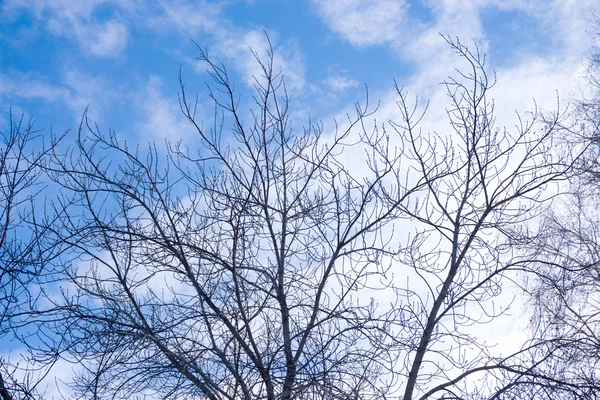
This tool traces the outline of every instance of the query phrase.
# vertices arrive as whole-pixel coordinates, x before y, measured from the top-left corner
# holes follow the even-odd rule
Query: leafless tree
[[[600,216],[597,203],[600,198],[600,165],[598,161],[600,154],[600,132],[598,123],[600,114],[600,84],[598,80],[600,73],[600,57],[591,56],[588,83],[573,116],[576,122],[566,137],[568,145],[581,148],[584,152],[575,166],[577,174],[571,179],[569,188],[555,204],[552,211],[543,220],[537,236],[529,245],[541,260],[536,270],[536,278],[528,282],[527,289],[534,305],[534,322],[539,337],[563,343],[560,350],[546,368],[567,379],[596,386],[600,384]],[[565,398],[598,398],[600,391],[584,396],[569,396]]]
[[[25,120],[23,115],[20,119],[14,119],[11,112],[8,131],[0,132],[0,340],[7,341],[14,339],[12,322],[14,315],[28,309],[28,305],[31,301],[30,285],[32,281],[40,272],[47,261],[46,257],[53,253],[42,247],[44,232],[36,222],[36,214],[34,210],[36,196],[43,186],[39,178],[42,173],[41,165],[45,157],[59,141],[57,137],[43,145],[41,131],[34,129],[34,119]],[[14,366],[9,365],[6,360],[0,359],[0,395],[3,400],[11,399],[11,392],[27,397],[34,390],[35,384],[30,380],[23,382],[16,379],[8,372],[15,371]]]
[[[447,129],[427,134],[419,127],[425,113],[397,86],[399,120],[376,125],[367,102],[331,131],[316,122],[299,131],[289,116],[290,101],[282,74],[275,69],[272,50],[264,58],[254,53],[262,75],[256,77],[252,107],[245,109],[224,66],[214,63],[202,49],[199,54],[213,80],[208,92],[215,105],[214,123],[206,127],[197,116],[198,101],[191,101],[181,80],[181,109],[198,134],[193,149],[180,144],[144,149],[126,144],[114,132],[104,135],[84,117],[76,144],[68,153],[56,154],[48,170],[63,190],[52,203],[57,222],[46,226],[65,250],[47,283],[45,302],[22,324],[39,328],[32,350],[41,357],[60,354],[79,365],[74,388],[86,398],[326,399],[402,398],[406,399],[510,398],[524,385],[537,388],[557,385],[576,391],[572,383],[544,375],[539,363],[547,357],[549,342],[527,343],[514,354],[499,356],[472,329],[504,314],[495,305],[513,272],[528,270],[532,261],[516,253],[514,227],[538,214],[547,186],[568,178],[574,161],[569,153],[551,157],[551,139],[560,129],[561,114],[542,121],[536,111],[511,130],[495,126],[494,105],[488,95],[495,83],[485,70],[485,58],[456,41],[447,41],[468,66],[466,71],[445,82],[449,100]]]
[[[458,43],[448,42],[469,64],[468,72],[445,82],[451,105],[448,109],[449,132],[423,135],[414,122],[415,109],[407,107],[406,97],[399,91],[403,125],[391,124],[411,149],[407,155],[417,166],[418,176],[427,182],[426,190],[418,194],[411,205],[402,203],[403,213],[420,222],[411,243],[403,248],[401,264],[411,266],[428,290],[426,297],[406,288],[399,290],[406,298],[403,306],[413,333],[408,336],[417,339],[406,358],[405,367],[409,372],[404,390],[404,399],[522,398],[522,392],[554,387],[567,391],[587,393],[599,390],[593,383],[562,379],[548,373],[542,366],[547,358],[561,349],[561,344],[549,340],[525,341],[520,349],[503,357],[494,356],[486,345],[487,339],[472,332],[475,327],[500,317],[507,309],[498,308],[494,300],[501,300],[503,288],[518,274],[530,274],[535,260],[519,251],[523,237],[518,227],[540,213],[544,204],[559,189],[552,184],[569,179],[578,156],[567,150],[559,154],[552,151],[552,140],[564,131],[563,116],[558,112],[544,116],[536,111],[529,115],[529,123],[519,118],[514,130],[495,126],[494,104],[488,95],[495,82],[484,69],[485,58]]]

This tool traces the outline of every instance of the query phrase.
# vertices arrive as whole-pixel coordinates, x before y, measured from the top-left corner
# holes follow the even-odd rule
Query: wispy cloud
[[[97,122],[102,119],[106,111],[118,101],[118,88],[113,84],[109,84],[105,79],[93,76],[81,70],[74,69],[65,71],[62,82],[51,82],[45,77],[35,73],[26,73],[15,71],[0,73],[0,105],[5,109],[16,106],[24,112],[31,112],[26,110],[23,102],[38,101],[51,105],[59,106],[64,110],[64,106],[73,113],[74,119],[79,120],[83,111],[89,106],[91,114]]]
[[[160,78],[156,76],[151,76],[145,86],[138,94],[135,99],[135,103],[139,105],[138,113],[140,114],[134,126],[137,136],[137,140],[142,143],[147,142],[165,143],[166,140],[173,142],[183,139],[190,139],[194,133],[191,125],[183,116],[178,106],[177,98],[175,94],[170,97],[163,93],[163,84]]]
[[[165,2],[160,5],[160,9],[158,13],[150,17],[150,20],[152,29],[165,31],[166,30],[175,29],[181,34],[188,36],[193,37],[204,31],[214,31],[221,23],[223,19],[223,14],[224,2],[214,1],[209,2],[203,1],[196,1],[179,0],[175,1]]]
[[[24,99],[39,99],[48,102],[54,102],[65,99],[68,95],[68,89],[59,85],[49,83],[46,79],[35,74],[19,73],[0,73],[0,95],[9,98],[17,97]]]
[[[228,64],[232,64],[241,73],[245,83],[249,86],[253,86],[256,78],[261,79],[262,72],[253,52],[266,62],[269,43],[265,34],[266,28],[256,27],[250,28],[237,26],[222,14],[226,2],[195,2],[182,0],[163,5],[163,13],[154,16],[154,23],[150,28],[156,30],[175,29],[180,33],[194,37],[205,35],[210,37],[209,43],[215,43],[209,47],[210,53],[214,58],[224,57]],[[305,89],[305,68],[302,53],[294,40],[280,41],[276,32],[268,31],[269,37],[274,50],[274,70],[283,72],[287,87],[298,95]],[[204,47],[205,41],[199,40],[198,44]],[[200,70],[204,71],[204,66],[200,65]]]
[[[330,76],[325,80],[325,84],[331,89],[336,92],[342,92],[350,88],[355,87],[359,85],[358,81],[347,77],[342,75],[335,74]]]
[[[37,20],[45,22],[45,26],[51,34],[76,41],[83,53],[91,56],[105,58],[115,58],[122,54],[126,47],[129,35],[127,25],[117,16],[100,21],[94,13],[100,5],[110,5],[118,9],[131,10],[134,5],[134,1],[94,0],[79,1],[75,0],[54,0],[50,1],[40,0],[23,1],[17,0],[7,0],[2,7],[2,12],[9,14],[17,13],[24,10]]]
[[[218,39],[219,47],[215,49],[218,55],[222,55],[233,61],[243,76],[244,80],[249,86],[253,86],[256,79],[261,80],[264,74],[256,59],[255,53],[264,64],[268,62],[269,41],[262,30],[255,29],[239,34],[226,30],[220,30],[214,33]],[[274,49],[274,72],[282,72],[288,89],[299,95],[304,90],[305,82],[305,69],[302,55],[299,48],[292,42],[277,43],[277,35],[271,34],[270,39]]]
[[[368,2],[357,0],[339,0],[335,1],[323,0],[313,0],[318,13],[332,30],[340,35],[345,40],[356,46],[367,46],[384,44],[388,42],[396,41],[401,33],[406,17],[406,3],[401,0],[377,0]]]

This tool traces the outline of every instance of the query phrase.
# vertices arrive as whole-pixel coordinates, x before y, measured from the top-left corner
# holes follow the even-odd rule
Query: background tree
[[[587,84],[572,116],[576,123],[566,136],[567,146],[583,149],[583,153],[576,166],[577,175],[570,180],[570,189],[555,202],[553,209],[542,221],[539,234],[530,246],[541,260],[536,270],[537,278],[530,281],[527,288],[534,305],[534,320],[537,332],[542,339],[550,339],[560,344],[560,351],[550,358],[547,369],[559,377],[598,386],[600,381],[600,216],[597,203],[600,198],[600,96],[600,59],[596,52],[590,59]],[[598,398],[598,390],[579,397],[567,393],[566,398]]]
[[[487,95],[495,83],[485,71],[484,56],[448,39],[449,44],[467,64],[467,72],[445,82],[449,100],[447,131],[426,133],[419,128],[424,115],[397,86],[400,121],[377,125],[371,121],[375,111],[359,104],[344,126],[336,124],[332,133],[317,123],[297,131],[289,117],[290,101],[282,75],[274,68],[272,51],[263,59],[254,53],[262,74],[256,78],[252,108],[243,109],[225,68],[199,52],[214,83],[208,94],[215,104],[215,122],[207,129],[196,117],[198,102],[189,100],[182,80],[181,110],[199,134],[195,148],[167,145],[166,153],[151,145],[146,152],[120,141],[116,132],[105,136],[84,117],[76,144],[66,153],[55,152],[48,169],[63,191],[53,202],[53,224],[41,224],[64,250],[45,286],[46,299],[21,323],[39,336],[29,344],[41,362],[58,354],[76,363],[80,372],[73,384],[78,393],[89,398],[135,397],[232,399],[451,398],[511,398],[523,386],[539,388],[557,384],[570,390],[593,391],[593,383],[576,383],[544,374],[547,341],[528,344],[509,356],[498,357],[472,328],[494,320],[506,311],[495,306],[514,271],[529,270],[533,260],[516,253],[514,227],[538,214],[548,186],[568,178],[573,166],[570,153],[549,157],[553,136],[562,129],[558,112],[549,121],[532,112],[529,122],[520,119],[513,131],[495,126],[494,105]],[[364,157],[364,168],[354,168],[358,157]]]

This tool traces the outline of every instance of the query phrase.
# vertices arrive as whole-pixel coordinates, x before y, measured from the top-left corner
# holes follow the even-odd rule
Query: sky
[[[578,0],[306,0],[149,1],[135,0],[0,0],[0,131],[8,130],[9,112],[35,118],[36,124],[47,135],[72,129],[76,131],[85,110],[103,133],[111,130],[131,144],[180,140],[193,144],[193,130],[181,114],[178,101],[180,69],[189,94],[200,94],[200,113],[209,123],[213,111],[204,82],[210,78],[198,58],[200,46],[216,62],[225,64],[245,106],[250,107],[253,76],[258,71],[251,49],[264,57],[270,39],[274,51],[276,66],[282,70],[291,97],[293,125],[298,128],[314,120],[327,124],[342,117],[357,102],[364,102],[368,87],[369,102],[380,104],[376,117],[379,122],[397,118],[395,81],[422,102],[430,102],[427,127],[444,130],[446,94],[441,82],[464,65],[441,36],[447,36],[487,54],[487,67],[496,73],[498,82],[492,93],[500,126],[516,124],[516,114],[538,107],[554,111],[558,97],[562,109],[581,92],[587,59],[594,43],[592,15],[599,8],[594,1]]]
[[[188,89],[206,99],[204,65],[197,60],[198,46],[207,50],[211,58],[226,65],[242,95],[250,89],[257,66],[249,49],[253,49],[264,55],[267,34],[294,100],[294,115],[299,126],[311,119],[329,121],[355,102],[364,100],[367,86],[370,99],[382,101],[381,119],[393,118],[394,99],[393,86],[394,79],[419,98],[433,101],[442,92],[439,83],[452,73],[459,60],[440,35],[459,38],[462,43],[477,47],[487,54],[489,68],[496,71],[499,83],[495,93],[497,107],[510,119],[515,110],[527,110],[533,107],[533,98],[541,106],[555,107],[557,90],[563,99],[572,96],[591,46],[590,21],[594,3],[581,0],[444,0],[439,1],[377,0],[298,1],[286,0],[171,1],[107,0],[5,0],[0,3],[0,126],[6,126],[9,112],[35,117],[38,128],[60,132],[78,126],[83,111],[89,106],[89,116],[103,131],[114,130],[122,137],[141,143],[187,137],[192,131],[183,120],[178,104],[178,74],[180,67]]]

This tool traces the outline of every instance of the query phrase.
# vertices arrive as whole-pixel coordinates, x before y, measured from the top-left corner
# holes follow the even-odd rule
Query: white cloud
[[[330,29],[342,36],[342,38],[353,45],[362,47],[383,44],[397,40],[402,32],[402,28],[406,18],[406,5],[404,1],[398,0],[374,0],[366,2],[358,0],[339,0],[335,1],[321,0],[313,0],[319,14],[323,18]]]
[[[163,14],[154,18],[151,29],[163,30],[170,27],[184,34],[196,37],[203,33],[211,36],[210,43],[217,43],[209,48],[209,54],[215,63],[221,62],[220,57],[224,57],[233,62],[234,66],[242,75],[243,80],[251,88],[255,82],[254,77],[259,79],[263,74],[252,51],[256,52],[263,62],[267,62],[267,52],[269,45],[265,31],[260,27],[251,29],[243,28],[235,25],[220,14],[225,3],[221,2],[214,3],[196,2],[181,0],[163,6]],[[268,32],[274,52],[274,72],[283,72],[287,87],[296,95],[305,89],[305,68],[302,54],[295,41],[279,41],[275,32]],[[205,48],[205,41],[198,40],[199,47]],[[199,65],[198,70],[204,71],[205,65]]]
[[[333,75],[328,77],[325,81],[326,85],[334,91],[339,92],[345,91],[345,90],[359,85],[359,81],[340,75]]]
[[[151,76],[145,87],[140,94],[135,100],[136,104],[141,104],[141,110],[142,114],[135,125],[135,129],[138,135],[137,140],[142,143],[146,142],[155,142],[160,145],[167,140],[173,142],[183,139],[193,137],[194,133],[191,125],[183,116],[179,107],[175,93],[171,98],[166,97],[162,91],[162,82],[160,78],[156,76]]]
[[[40,99],[46,102],[55,102],[64,99],[68,94],[68,90],[63,87],[49,83],[44,78],[33,74],[19,73],[5,74],[7,73],[0,73],[0,96],[5,97],[17,97],[25,99]]]
[[[126,26],[124,24],[114,21],[110,21],[98,27],[99,31],[94,39],[88,42],[87,38],[82,41],[81,38],[85,36],[79,36],[81,46],[88,45],[92,54],[101,57],[111,57],[122,52],[125,48],[128,34]]]
[[[46,77],[37,74],[17,72],[0,73],[0,104],[5,103],[5,108],[15,106],[23,110],[23,104],[15,103],[15,99],[26,101],[34,101],[39,100],[51,105],[66,105],[69,110],[73,112],[76,123],[80,119],[83,112],[89,106],[90,113],[95,121],[101,120],[105,112],[117,99],[117,91],[114,84],[109,84],[102,78],[93,76],[80,70],[69,70],[64,73],[63,83],[50,83]]]
[[[226,30],[218,30],[215,34],[219,46],[214,49],[218,54],[226,57],[234,62],[241,73],[246,84],[252,87],[255,83],[255,79],[262,80],[264,73],[257,61],[253,52],[257,54],[262,63],[268,65],[269,42],[265,33],[259,30],[252,30],[245,32]],[[288,42],[276,45],[277,36],[272,34],[268,36],[273,46],[273,68],[275,73],[283,73],[287,88],[294,94],[303,92],[305,84],[305,70],[302,56],[298,47],[292,42]]]
[[[31,1],[9,0],[3,5],[2,12],[13,14],[25,9],[37,20],[44,21],[49,32],[55,35],[75,40],[83,53],[102,58],[114,58],[119,56],[126,47],[128,38],[128,30],[125,24],[117,18],[100,21],[94,16],[94,11],[98,6],[110,4],[121,9],[132,10],[134,5],[134,1],[95,0],[86,1],[68,0],[35,0]]]
[[[482,23],[481,12],[493,10],[507,12],[511,11],[520,13],[538,25],[541,34],[550,39],[554,45],[551,51],[554,55],[567,53],[571,56],[576,54],[579,58],[590,40],[589,33],[584,29],[573,29],[574,26],[583,27],[588,24],[594,9],[598,10],[598,5],[590,0],[455,0],[423,0],[422,5],[431,11],[431,20],[421,20],[410,14],[406,1],[380,0],[366,3],[355,0],[332,1],[320,0],[313,0],[318,15],[331,30],[356,47],[363,47],[375,45],[387,45],[391,51],[407,61],[416,63],[419,68],[434,76],[437,70],[447,69],[449,63],[456,59],[449,48],[440,38],[440,34],[454,38],[458,38],[464,43],[478,43],[482,52],[486,52],[488,44],[486,30]]]
[[[460,38],[462,44],[467,44],[472,51],[476,51],[475,43],[479,44],[479,51],[484,55],[493,44],[488,42],[485,28],[482,24],[480,14],[484,8],[495,8],[502,11],[515,11],[540,24],[540,29],[554,42],[541,54],[514,51],[508,59],[489,59],[486,67],[490,73],[495,69],[498,73],[498,85],[491,94],[496,100],[496,111],[503,113],[499,121],[500,126],[513,120],[515,110],[525,110],[533,108],[533,98],[541,105],[550,109],[556,105],[556,90],[560,92],[562,99],[570,97],[573,84],[582,71],[580,59],[591,45],[591,39],[585,29],[573,29],[573,26],[585,27],[589,21],[591,2],[530,0],[531,1],[469,0],[462,1],[450,0],[435,1],[431,0],[427,4],[433,12],[434,20],[431,25],[414,34],[414,38],[401,49],[405,58],[417,64],[417,72],[405,81],[410,84],[409,89],[427,99],[444,98],[444,89],[438,85],[456,68],[463,70],[468,67],[440,37],[439,32]]]
[[[211,2],[209,3],[202,1],[193,2],[182,0],[161,3],[162,10],[162,14],[152,17],[151,24],[154,29],[167,29],[174,28],[181,34],[188,36],[195,36],[203,30],[212,31],[217,28],[222,17],[221,15],[223,4],[218,2]]]
[[[558,100],[560,100],[560,111],[564,112],[574,95],[573,88],[577,88],[585,71],[584,65],[577,65],[572,58],[566,57],[562,59],[548,57],[546,58],[531,58],[513,67],[498,70],[498,83],[491,94],[496,100],[495,110],[500,122],[513,129],[516,118],[515,112],[532,111],[536,107],[547,112],[557,112]]]
[[[452,37],[459,37],[462,41],[467,42],[480,41],[485,35],[485,33],[479,16],[480,9],[478,1],[439,0],[437,1],[427,1],[427,4],[430,8],[434,16],[434,24],[429,27],[428,33],[442,34]]]
[[[70,90],[69,96],[65,99],[66,102],[76,115],[81,115],[87,106],[95,121],[100,121],[111,106],[120,101],[118,85],[114,83],[80,70],[70,70],[65,73],[64,83]]]

